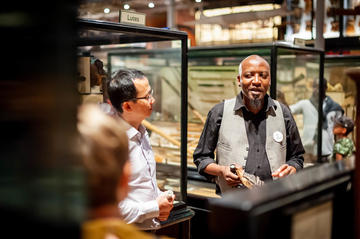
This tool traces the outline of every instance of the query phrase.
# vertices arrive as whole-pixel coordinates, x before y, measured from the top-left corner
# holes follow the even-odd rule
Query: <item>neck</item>
[[[136,129],[139,130],[139,128],[141,124],[142,120],[140,122],[139,120],[134,118],[129,115],[123,113],[123,114],[120,115],[120,117],[121,117],[129,124]]]
[[[120,218],[121,217],[117,204],[107,204],[94,208],[90,209],[89,214],[89,218],[93,219],[98,218],[107,218],[116,217]]]

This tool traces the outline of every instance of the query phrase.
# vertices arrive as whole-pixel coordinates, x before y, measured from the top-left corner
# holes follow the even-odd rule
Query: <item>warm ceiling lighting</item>
[[[128,4],[124,4],[124,9],[126,10],[130,9],[130,5]]]
[[[110,9],[108,8],[104,8],[104,13],[108,14],[109,12],[110,14]]]
[[[202,1],[200,0],[195,0],[195,2],[200,3]]]
[[[154,8],[155,6],[156,5],[152,2],[151,1],[148,5],[149,8]]]

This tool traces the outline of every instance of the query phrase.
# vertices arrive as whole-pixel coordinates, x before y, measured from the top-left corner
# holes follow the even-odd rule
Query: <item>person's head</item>
[[[319,83],[319,79],[315,79],[313,82],[313,96],[318,97],[318,95],[320,91]],[[326,93],[328,86],[327,87],[328,83],[328,82],[326,78],[323,78],[323,93],[324,91],[323,95],[324,99],[326,97]]]
[[[96,105],[86,104],[80,107],[78,113],[78,121],[77,126],[80,137],[80,146],[83,164],[86,172],[90,208],[96,208],[105,205],[115,205],[127,196],[128,190],[128,181],[130,174],[130,169],[128,161],[128,139],[123,126],[119,120],[106,115]]]
[[[278,90],[276,92],[277,100],[287,106],[288,106],[287,102],[286,101],[285,95],[282,91]]]
[[[353,131],[354,128],[354,124],[353,120],[349,118],[344,115],[341,116],[336,118],[335,118],[333,131],[334,135],[342,135],[346,136]]]
[[[263,107],[264,103],[264,98],[270,86],[271,80],[269,63],[263,58],[257,55],[251,55],[247,57],[240,63],[239,68],[238,83],[242,90],[245,105],[251,110],[259,111]]]
[[[155,100],[152,95],[152,89],[150,85],[148,80],[142,72],[134,69],[128,69],[124,70],[118,70],[112,78],[107,85],[107,89],[111,104],[112,104],[115,109],[122,114],[129,114],[137,118],[140,122],[144,119],[150,116],[152,112],[152,105],[154,104]]]

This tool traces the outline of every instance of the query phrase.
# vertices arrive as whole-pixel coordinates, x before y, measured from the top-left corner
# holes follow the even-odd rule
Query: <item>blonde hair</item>
[[[123,172],[124,163],[128,160],[128,139],[125,130],[125,126],[119,121],[105,114],[96,105],[86,104],[79,107],[78,116],[78,122],[77,126],[80,136],[80,145],[82,157],[82,161],[87,174],[87,181],[90,205],[94,207],[108,203],[117,203],[116,189],[120,178]]]

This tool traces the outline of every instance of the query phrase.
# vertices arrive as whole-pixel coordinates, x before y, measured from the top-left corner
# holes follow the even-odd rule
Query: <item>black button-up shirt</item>
[[[249,150],[246,162],[245,171],[251,174],[258,176],[263,181],[272,179],[270,165],[267,156],[265,147],[266,145],[266,112],[272,107],[277,107],[272,99],[267,95],[265,95],[265,100],[263,109],[259,112],[255,114],[248,110],[244,104],[242,98],[241,92],[237,97],[233,111],[241,109],[244,117],[246,131],[249,144]],[[218,137],[224,108],[224,102],[221,102],[213,107],[209,112],[204,128],[197,147],[193,155],[194,161],[200,174],[212,179],[213,176],[206,174],[203,170],[211,163],[216,163],[214,159],[214,152],[217,146]],[[304,160],[303,155],[305,153],[297,127],[290,111],[287,107],[280,103],[282,108],[286,132],[287,148],[286,163],[294,167],[298,170],[302,169]]]

